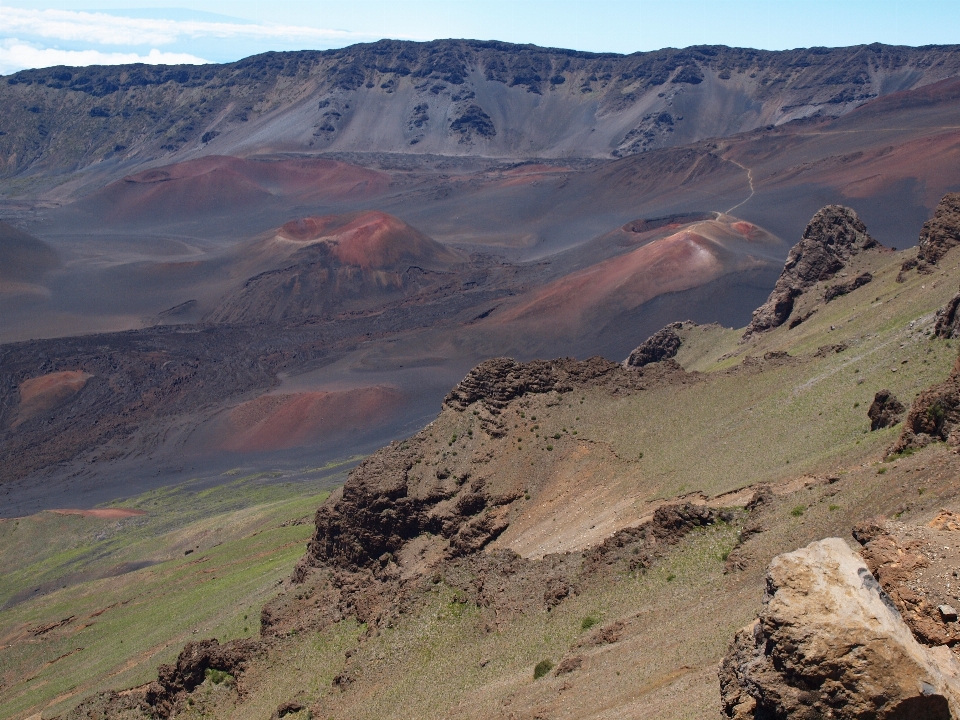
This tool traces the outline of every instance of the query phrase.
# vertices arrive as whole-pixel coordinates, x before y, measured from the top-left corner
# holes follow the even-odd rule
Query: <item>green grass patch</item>
[[[549,659],[543,659],[535,665],[533,674],[534,680],[538,680],[543,677],[549,674],[549,672],[554,668],[554,663]]]
[[[313,528],[309,520],[329,492],[319,489],[331,481],[266,482],[260,473],[218,487],[198,488],[192,484],[157,490],[123,502],[123,507],[151,508],[150,514],[117,521],[45,513],[0,523],[0,553],[10,569],[0,577],[0,596],[6,601],[17,600],[26,589],[31,596],[6,608],[0,616],[0,637],[16,638],[0,657],[0,718],[42,710],[60,714],[85,696],[102,689],[134,686],[155,679],[157,664],[173,661],[187,640],[212,637],[222,641],[258,634],[260,610],[302,555]],[[36,630],[61,621],[66,622],[44,633]]]

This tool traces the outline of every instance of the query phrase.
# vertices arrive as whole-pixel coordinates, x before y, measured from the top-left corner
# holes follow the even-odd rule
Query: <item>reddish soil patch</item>
[[[856,198],[867,198],[882,193],[897,183],[912,178],[927,185],[924,200],[932,205],[936,204],[942,194],[941,189],[956,185],[957,169],[960,165],[960,130],[948,130],[939,134],[903,143],[896,147],[888,147],[864,153],[854,159],[844,159],[821,174],[820,180],[839,187],[846,196]]]
[[[220,449],[242,452],[283,450],[307,445],[321,439],[353,432],[387,420],[404,399],[397,389],[385,386],[375,386],[336,392],[308,392],[289,394],[265,395],[237,406],[229,414],[219,429],[223,438],[218,444]]]
[[[102,519],[117,519],[135,516],[146,515],[145,511],[127,508],[82,509],[54,509],[49,511],[61,515],[79,515],[85,517],[92,517]]]
[[[138,173],[111,184],[89,198],[88,205],[98,206],[111,217],[118,220],[173,219],[212,211],[223,214],[265,203],[276,197],[291,197],[306,201],[359,199],[371,197],[384,191],[389,183],[389,177],[384,173],[354,166],[334,160],[312,159],[262,161],[220,156],[210,156]]]
[[[279,229],[278,237],[299,242],[323,241],[329,243],[333,255],[341,264],[358,266],[364,269],[387,268],[412,263],[428,262],[433,265],[448,265],[458,260],[455,253],[407,224],[395,216],[379,211],[371,211],[356,214],[310,217],[287,223]]]
[[[892,111],[904,110],[951,103],[960,100],[960,78],[952,77],[944,80],[912,89],[897,92],[874,99],[849,113],[848,121],[855,122],[861,118],[879,115]]]
[[[524,165],[506,170],[503,174],[506,176],[515,176],[533,174],[550,174],[571,172],[572,168],[561,166],[556,166],[538,164],[534,165]]]
[[[312,242],[320,239],[342,227],[346,222],[347,215],[330,215],[319,217],[307,217],[285,223],[279,230],[277,234],[280,238],[298,242]]]
[[[715,221],[704,221],[663,238],[654,240],[634,250],[559,279],[532,293],[527,300],[496,317],[493,322],[533,321],[552,325],[559,328],[572,329],[588,321],[599,311],[606,313],[633,309],[664,293],[676,292],[703,285],[725,274],[757,265],[758,261],[748,255],[735,252],[724,241],[732,236],[728,224]],[[745,228],[735,228],[737,238],[742,242]],[[755,236],[773,237],[756,228]]]
[[[751,223],[744,221],[738,221],[731,224],[731,228],[733,229],[747,238],[751,238],[757,235],[759,229]]]
[[[81,390],[92,375],[82,370],[56,372],[26,380],[19,385],[20,398],[17,416],[10,427],[15,427],[36,416],[53,409]]]

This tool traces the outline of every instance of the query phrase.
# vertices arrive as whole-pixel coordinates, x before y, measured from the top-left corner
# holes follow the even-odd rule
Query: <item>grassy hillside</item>
[[[319,484],[308,471],[285,482],[266,472],[238,478],[226,484],[206,488],[202,480],[148,493],[123,502],[121,507],[145,511],[145,515],[108,519],[44,512],[28,517],[0,521],[0,552],[6,564],[0,585],[0,717],[25,717],[39,710],[58,714],[92,690],[140,685],[155,677],[157,663],[173,661],[184,642],[199,636],[225,640],[258,632],[260,608],[295,564],[310,533],[313,510],[327,496],[328,479]]]
[[[150,514],[110,521],[47,513],[0,524],[2,554],[21,559],[2,581],[0,715],[52,717],[100,689],[134,687],[154,678],[157,663],[171,661],[186,640],[215,637],[222,641],[257,634],[260,608],[267,601],[286,612],[289,624],[271,639],[240,678],[208,678],[177,706],[176,717],[265,718],[292,701],[290,717],[383,718],[692,718],[719,717],[716,666],[735,630],[753,617],[762,596],[762,573],[771,556],[828,535],[847,535],[853,523],[878,513],[921,520],[942,507],[958,507],[960,457],[940,443],[898,460],[884,458],[900,427],[871,432],[866,413],[876,391],[888,388],[907,405],[923,389],[946,377],[957,355],[955,344],[932,336],[934,312],[955,293],[960,274],[960,250],[951,251],[930,276],[909,272],[900,284],[895,279],[909,252],[867,251],[845,270],[851,277],[868,268],[874,281],[826,304],[819,286],[796,302],[806,321],[741,344],[741,330],[685,325],[678,360],[689,374],[645,370],[634,385],[588,384],[568,392],[528,393],[510,401],[494,416],[504,432],[490,435],[482,401],[458,411],[450,407],[409,442],[421,454],[408,472],[413,484],[470,474],[509,496],[503,507],[510,526],[476,559],[439,561],[448,541],[425,532],[383,565],[399,564],[398,581],[358,573],[356,582],[381,593],[385,608],[364,625],[349,613],[332,615],[325,601],[347,570],[317,570],[303,586],[285,583],[313,527],[290,522],[310,517],[324,496],[307,482],[283,485],[250,476],[211,490],[186,487],[145,495],[123,504]],[[773,495],[752,512],[738,509],[674,542],[660,544],[645,563],[630,553],[597,556],[595,548],[619,530],[637,526],[668,500],[741,508],[759,483],[770,484]],[[68,586],[12,605],[26,589]],[[109,702],[90,700],[82,712],[104,713]],[[569,588],[552,600],[543,589],[557,581]],[[123,563],[157,563],[110,577]],[[535,678],[535,667],[546,659],[553,669]]]

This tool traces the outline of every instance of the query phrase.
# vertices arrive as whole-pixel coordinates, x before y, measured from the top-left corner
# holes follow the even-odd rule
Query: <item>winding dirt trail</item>
[[[747,179],[749,184],[750,192],[748,196],[744,200],[725,211],[725,214],[730,214],[735,210],[743,205],[753,197],[755,193],[755,189],[752,172],[752,169],[745,166],[735,160],[724,158],[726,160],[737,166],[747,172]]]

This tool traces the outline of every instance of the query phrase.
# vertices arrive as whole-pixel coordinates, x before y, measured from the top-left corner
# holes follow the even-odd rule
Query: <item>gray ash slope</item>
[[[209,154],[242,154],[252,152],[382,152],[503,157],[617,157],[810,117],[838,117],[877,97],[922,86],[960,74],[959,46],[896,47],[877,44],[834,49],[816,48],[776,52],[713,46],[702,46],[625,55],[588,53],[498,42],[447,40],[422,43],[387,40],[335,50],[269,53],[222,65],[56,68],[22,71],[0,83],[0,176],[71,171],[102,162],[126,170],[164,158],[173,161]]]

